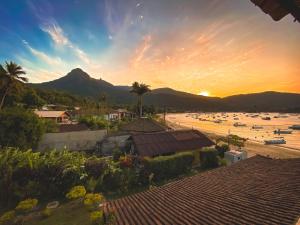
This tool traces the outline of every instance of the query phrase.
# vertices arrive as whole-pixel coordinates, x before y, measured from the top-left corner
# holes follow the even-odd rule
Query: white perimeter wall
[[[40,151],[52,150],[54,149],[61,150],[65,149],[75,151],[91,150],[95,148],[97,142],[102,141],[108,132],[105,130],[96,130],[94,131],[78,131],[74,132],[56,133],[48,133],[44,134],[41,141],[40,142],[37,150]]]

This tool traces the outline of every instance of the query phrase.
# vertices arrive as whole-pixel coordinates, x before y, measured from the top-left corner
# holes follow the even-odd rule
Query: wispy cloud
[[[62,60],[58,57],[51,57],[46,54],[45,53],[34,48],[30,46],[28,42],[26,40],[22,40],[23,44],[30,50],[30,52],[40,60],[41,60],[49,65],[55,66],[60,65],[62,65]]]
[[[60,26],[53,22],[51,23],[45,24],[41,26],[41,28],[44,32],[48,33],[56,45],[60,46],[64,46],[70,44],[68,38],[64,35],[63,31]]]

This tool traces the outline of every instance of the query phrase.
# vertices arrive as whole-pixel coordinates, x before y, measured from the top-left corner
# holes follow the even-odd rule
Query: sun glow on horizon
[[[211,94],[207,91],[202,91],[197,95],[206,96],[204,97],[209,97],[210,95]]]

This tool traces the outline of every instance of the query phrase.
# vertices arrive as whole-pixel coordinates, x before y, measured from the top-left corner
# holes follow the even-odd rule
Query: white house
[[[242,150],[231,150],[224,153],[224,158],[227,162],[228,165],[230,165],[239,161],[243,160],[247,158],[247,152]]]

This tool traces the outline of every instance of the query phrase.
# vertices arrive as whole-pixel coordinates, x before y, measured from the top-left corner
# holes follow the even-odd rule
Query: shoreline
[[[255,155],[260,155],[269,157],[274,158],[278,158],[282,159],[289,158],[300,158],[300,149],[293,148],[289,147],[274,145],[266,145],[257,141],[249,140],[245,143],[245,145],[244,149],[245,149],[248,155],[248,157],[251,157]],[[179,125],[175,123],[168,120],[166,120],[166,124],[172,129],[176,130],[185,129],[191,129],[191,128],[183,125]],[[202,132],[210,138],[215,141],[216,139],[220,137],[224,137],[224,135],[207,131],[201,129],[193,128],[198,130]]]

